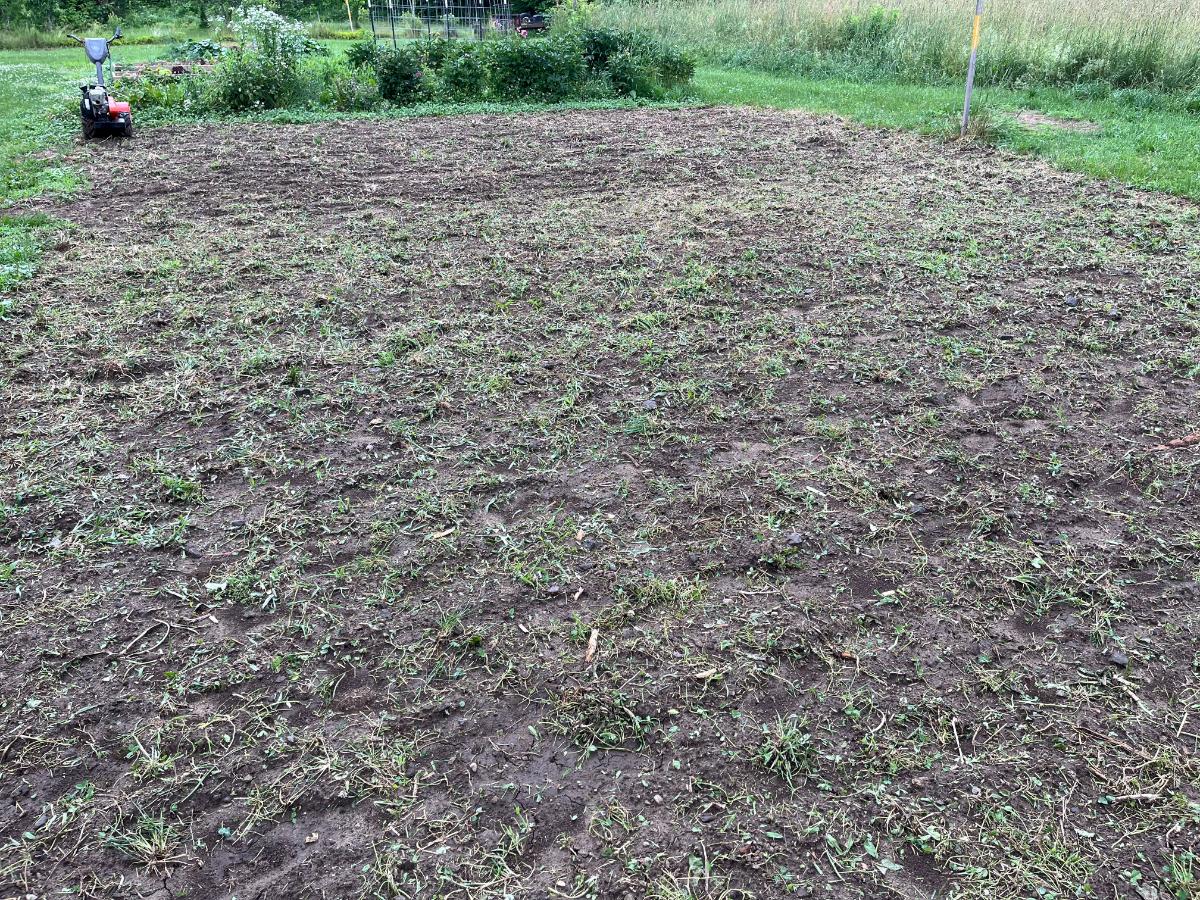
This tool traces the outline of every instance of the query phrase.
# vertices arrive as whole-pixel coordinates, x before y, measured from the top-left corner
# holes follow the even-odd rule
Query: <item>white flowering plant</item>
[[[302,23],[289,19],[262,6],[244,6],[235,9],[229,19],[225,20],[224,25],[235,37],[243,50],[281,61],[293,60],[307,53],[319,52],[322,48],[307,35],[306,28]]]

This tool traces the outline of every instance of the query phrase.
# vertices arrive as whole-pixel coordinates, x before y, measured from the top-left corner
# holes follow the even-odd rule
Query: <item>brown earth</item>
[[[1017,114],[1016,120],[1019,124],[1032,127],[1048,126],[1054,128],[1084,133],[1095,133],[1101,131],[1101,126],[1093,122],[1081,120],[1065,119],[1030,110],[1025,110]]]
[[[96,188],[55,212],[70,221],[4,324],[0,514],[0,896],[173,897],[641,898],[1194,896],[1200,816],[1200,515],[1197,447],[1150,450],[1200,428],[1200,220],[1195,205],[1057,172],[1037,162],[794,114],[693,109],[156,130],[79,151]]]

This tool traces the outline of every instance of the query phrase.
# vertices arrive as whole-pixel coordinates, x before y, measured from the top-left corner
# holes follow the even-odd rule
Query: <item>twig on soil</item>
[[[1197,432],[1169,441],[1151,448],[1151,452],[1163,452],[1175,449],[1180,449],[1195,445],[1200,445],[1200,432]]]
[[[590,634],[584,661],[588,665],[592,664],[597,654],[599,630],[593,627]]]

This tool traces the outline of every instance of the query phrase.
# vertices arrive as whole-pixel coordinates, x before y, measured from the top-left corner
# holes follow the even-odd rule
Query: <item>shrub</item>
[[[694,75],[694,62],[682,52],[651,34],[641,30],[623,31],[604,28],[584,28],[577,33],[588,70],[594,75],[601,76],[607,73],[615,91],[620,94],[648,97],[660,97],[669,89],[688,83]]]
[[[277,109],[292,105],[304,95],[304,83],[296,63],[254,52],[240,51],[227,55],[214,71],[208,83],[206,100],[213,109],[224,112],[239,112],[257,109]]]
[[[663,88],[669,89],[687,84],[694,75],[695,65],[692,58],[673,46],[646,32],[631,31],[625,49],[641,58],[651,69]]]
[[[380,58],[380,46],[374,39],[368,38],[351,45],[346,52],[346,59],[352,67],[361,69],[376,68]]]
[[[461,100],[472,100],[482,98],[487,86],[487,69],[477,44],[460,42],[446,54],[437,73],[438,94],[448,99]]]
[[[581,48],[577,42],[561,38],[537,39],[507,38],[486,43],[486,63],[489,94],[499,99],[514,100],[525,99],[549,101],[566,99],[576,95],[585,79],[586,71]]]
[[[185,107],[188,96],[189,80],[174,77],[168,73],[162,74],[149,72],[136,79],[120,80],[114,90],[121,99],[131,103],[135,111],[153,108],[162,109],[181,109]]]
[[[315,82],[315,86],[310,89],[311,99],[317,106],[342,111],[361,111],[370,110],[378,106],[381,100],[373,72],[347,66],[343,61],[326,58],[311,61],[305,65],[302,75],[306,81]]]
[[[579,33],[579,39],[582,43],[584,58],[590,72],[598,74],[606,69],[610,59],[625,47],[624,37],[627,33],[608,28],[593,27],[582,29]]]
[[[416,53],[408,47],[387,48],[380,51],[376,70],[379,96],[390,102],[400,104],[413,102],[425,94],[423,80],[423,71]]]
[[[324,86],[319,97],[320,105],[342,111],[361,111],[370,110],[378,106],[380,99],[379,91],[374,80],[355,73],[342,71],[334,74]]]
[[[416,54],[423,67],[435,72],[439,71],[446,60],[453,52],[454,42],[443,38],[431,36],[419,42],[416,46]]]
[[[179,60],[205,62],[217,60],[225,54],[226,50],[222,45],[213,40],[204,39],[202,40],[191,40],[170,45],[165,52],[166,59]]]
[[[262,6],[236,8],[224,25],[234,34],[243,49],[267,58],[280,59],[293,59],[306,54],[324,54],[328,52],[322,45],[310,38],[303,24],[280,15]]]
[[[664,93],[654,70],[644,57],[628,50],[622,50],[614,55],[608,60],[607,71],[609,81],[615,93],[622,96],[634,96],[646,98],[659,98]]]

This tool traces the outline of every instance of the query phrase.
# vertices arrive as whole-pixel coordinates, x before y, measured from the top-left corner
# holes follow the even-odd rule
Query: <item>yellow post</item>
[[[969,126],[971,102],[976,71],[977,59],[981,33],[981,24],[984,7],[984,0],[976,0],[976,6],[973,24],[970,57],[966,85],[964,105],[961,122],[960,136],[965,136]]]

